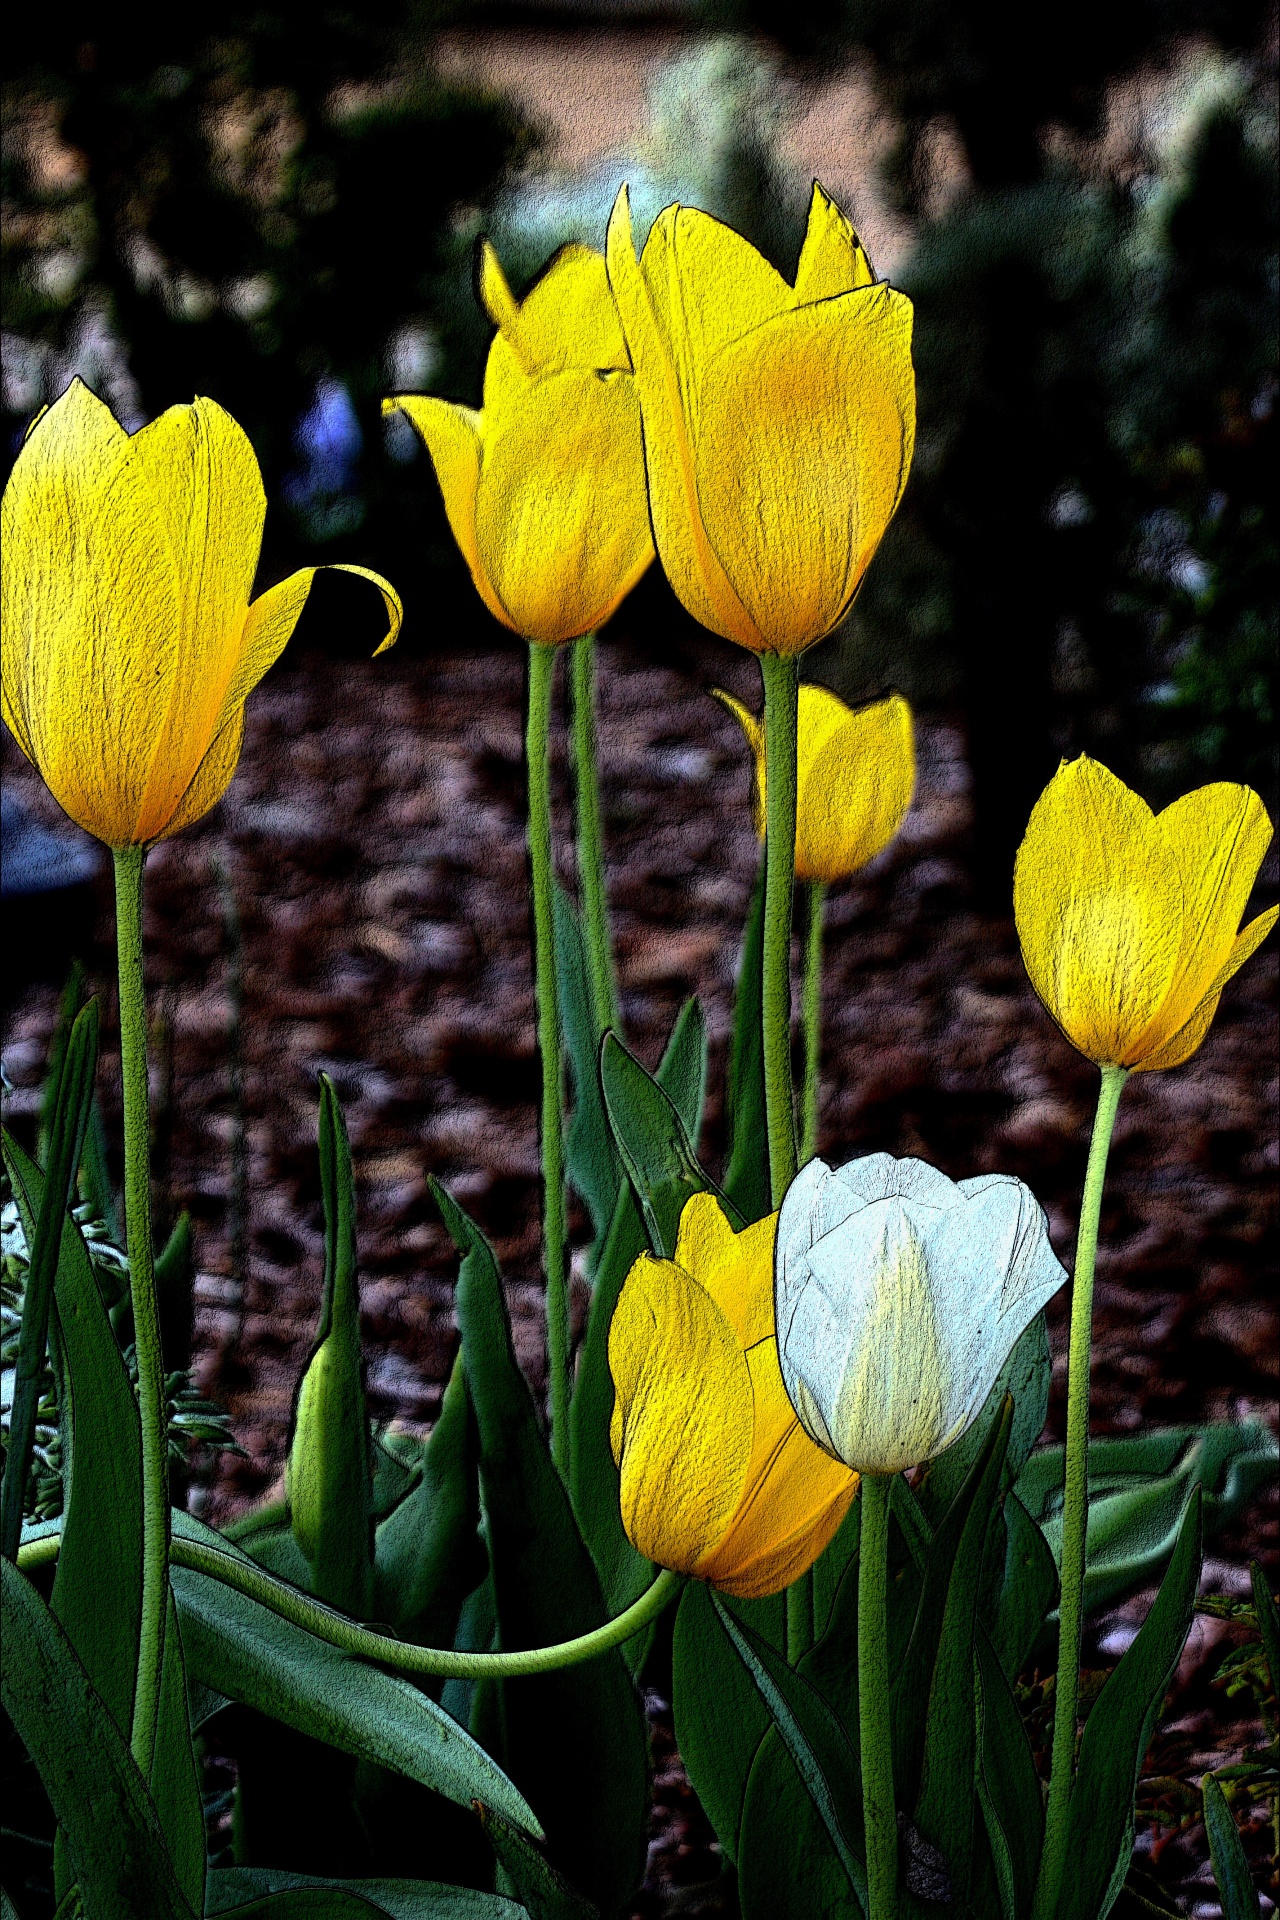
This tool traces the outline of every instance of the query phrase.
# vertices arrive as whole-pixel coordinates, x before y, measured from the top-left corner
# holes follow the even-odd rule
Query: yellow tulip
[[[777,1213],[736,1234],[714,1196],[699,1193],[683,1209],[673,1261],[640,1256],[627,1275],[610,1328],[609,1359],[616,1395],[611,1428],[611,1447],[620,1469],[622,1522],[635,1547],[649,1559],[745,1598],[771,1594],[792,1583],[816,1561],[837,1529],[856,1491],[857,1476],[819,1449],[800,1426],[783,1384],[774,1325],[773,1260]]]
[[[1227,783],[1207,784],[1156,814],[1106,767],[1084,755],[1061,766],[1033,810],[1015,865],[1014,904],[1024,961],[1039,997],[1071,1043],[1095,1063],[1145,1071],[1179,1066],[1197,1049],[1206,1035],[1224,986],[1265,937],[1278,917],[1274,906],[1239,931],[1240,919],[1272,833],[1262,800],[1248,787]]]
[[[828,634],[845,614],[901,497],[912,457],[915,409],[910,301],[876,279],[851,224],[815,182],[805,239],[793,287],[738,233],[702,212],[673,205],[658,216],[637,262],[626,187],[618,195],[607,235],[609,274],[640,396],[653,535],[665,570],[681,602],[703,625],[753,650],[793,655]]]
[[[882,850],[896,834],[911,803],[916,775],[910,706],[898,695],[854,711],[827,689],[806,683],[799,688],[795,876],[798,881],[830,883],[853,874]],[[755,816],[758,835],[764,839],[766,784],[764,728],[759,720],[734,697],[716,689],[715,697],[738,719],[756,761]]]
[[[601,255],[581,245],[564,248],[522,302],[515,302],[492,248],[486,244],[481,261],[481,296],[499,330],[488,353],[481,410],[422,395],[394,396],[384,401],[384,412],[404,411],[423,440],[435,466],[451,528],[482,600],[498,620],[531,641],[556,645],[602,626],[642,575],[654,556],[646,500],[639,408]]]
[[[219,801],[235,770],[242,744],[245,699],[287,644],[318,569],[306,566],[250,602],[265,517],[265,495],[252,445],[232,417],[208,398],[171,408],[131,437],[79,378],[33,423],[3,495],[2,717],[70,818],[112,847],[148,845],[194,822]],[[379,651],[393,643],[401,621],[400,601],[388,583],[362,566],[344,566],[380,587],[391,625]]]

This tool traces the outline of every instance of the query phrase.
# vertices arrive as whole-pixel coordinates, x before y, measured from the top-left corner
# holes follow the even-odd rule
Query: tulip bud
[[[825,1451],[860,1472],[891,1474],[933,1459],[973,1423],[1019,1335],[1067,1277],[1049,1244],[1044,1214],[1026,1186],[1011,1176],[990,1174],[955,1183],[925,1162],[875,1153],[834,1171],[818,1158],[803,1169],[784,1197],[779,1223],[775,1272],[775,1304],[779,1357],[787,1393],[804,1428]]]

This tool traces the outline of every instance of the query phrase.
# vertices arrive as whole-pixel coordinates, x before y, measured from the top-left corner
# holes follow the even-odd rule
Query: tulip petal
[[[658,301],[648,275],[648,245],[645,270],[635,258],[627,190],[624,186],[617,196],[608,228],[608,275],[623,327],[642,411],[649,505],[654,541],[675,592],[694,617],[715,632],[757,651],[765,648],[764,638],[745,610],[703,530],[694,475],[694,459],[677,358],[658,318]],[[671,302],[669,287],[661,309],[669,321]],[[688,366],[686,352],[679,363]]]
[[[1275,925],[1280,908],[1273,906],[1249,924],[1238,936],[1226,961],[1220,969],[1206,995],[1181,1027],[1153,1052],[1144,1054],[1134,1067],[1133,1071],[1150,1071],[1170,1068],[1181,1064],[1194,1053],[1202,1042],[1217,1010],[1222,990],[1226,983],[1252,954]]]
[[[369,581],[380,591],[388,619],[388,631],[374,651],[374,658],[395,643],[402,622],[403,608],[397,591],[383,576],[359,564],[335,562],[301,568],[259,595],[248,608],[240,638],[235,667],[224,696],[218,719],[219,728],[224,727],[281,653],[293,633],[318,571],[344,571]]]
[[[896,834],[910,806],[915,784],[915,764],[910,707],[897,695],[853,713],[823,689],[802,687],[798,786],[796,879],[832,882],[852,874],[878,854]],[[817,712],[819,694],[839,712],[829,715]]]
[[[493,247],[485,242],[481,253],[480,294],[487,312],[513,347],[527,375],[598,369],[631,370],[611,292],[603,255],[581,244],[566,245],[552,258],[522,302],[515,302]]]
[[[722,1536],[741,1498],[751,1454],[753,1398],[749,1370],[731,1326],[703,1288],[674,1263],[640,1256],[627,1277],[609,1331],[609,1362],[617,1393],[610,1440],[620,1469],[622,1521],[631,1540],[650,1560],[679,1571],[690,1571]]]
[[[1182,895],[1179,875],[1164,855],[1153,814],[1144,802],[1100,763],[1085,756],[1063,764],[1035,805],[1014,866],[1014,910],[1026,968],[1036,992],[1072,1044],[1096,1063],[1124,1064],[1165,1001],[1175,974],[1182,936]]]
[[[851,223],[816,180],[813,185],[805,239],[801,251],[794,288],[794,305],[800,306],[876,284],[875,276],[867,256]]]
[[[483,461],[475,509],[476,561],[512,624],[529,640],[557,644],[602,626],[652,561],[653,547],[645,506],[645,485],[637,400],[629,375],[574,371],[527,382],[519,407],[491,424],[487,404],[483,421]]]
[[[745,1350],[774,1334],[772,1272],[778,1214],[772,1214],[742,1230],[735,1231],[716,1197],[708,1192],[692,1196],[681,1213],[674,1262],[697,1280],[731,1324],[740,1346]]]
[[[223,796],[236,770],[242,746],[244,727],[244,709],[242,705],[235,709],[216,735],[187,790],[158,838],[169,838],[202,817],[213,808]]]
[[[693,435],[698,508],[712,549],[766,647],[790,654],[827,635],[846,611],[903,493],[914,440],[914,382],[910,353],[912,310],[909,300],[879,285],[787,312],[728,344],[717,354],[702,383]]]
[[[476,500],[480,475],[481,449],[481,415],[472,409],[434,397],[419,395],[399,395],[383,400],[383,412],[403,411],[420,435],[433,462],[452,533],[470,571],[473,583],[489,611],[506,627],[515,628],[513,620],[492,589],[480,563],[476,535]]]

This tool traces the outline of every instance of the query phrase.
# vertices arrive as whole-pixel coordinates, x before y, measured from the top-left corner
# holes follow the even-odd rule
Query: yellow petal
[[[1182,896],[1179,876],[1166,861],[1150,808],[1103,766],[1085,756],[1063,764],[1035,805],[1014,866],[1014,909],[1024,959],[1033,987],[1073,1045],[1097,1063],[1129,1064],[1132,1048],[1162,1007],[1174,977],[1182,938]]]
[[[799,260],[794,291],[794,305],[803,305],[875,284],[875,276],[867,256],[851,223],[816,180],[813,184],[806,234]]]
[[[755,776],[753,788],[753,814],[755,827],[758,837],[763,840],[765,832],[765,798],[767,786],[763,724],[745,705],[721,689],[712,689],[712,696],[737,719],[753,755]]]
[[[381,575],[356,563],[326,563],[301,568],[259,595],[248,608],[237,649],[236,663],[226,690],[218,720],[219,728],[226,724],[282,652],[294,630],[318,571],[344,571],[367,580],[379,590],[388,619],[388,631],[375,650],[375,657],[395,643],[402,623],[403,607],[396,589]]]
[[[797,880],[831,882],[855,873],[886,846],[898,830],[910,806],[914,789],[915,767],[911,714],[907,702],[897,695],[854,712],[823,688],[805,686],[800,689],[800,715],[796,863]]]
[[[1280,909],[1273,906],[1249,924],[1239,935],[1205,995],[1182,1026],[1165,1041],[1151,1049],[1145,1035],[1142,1054],[1135,1062],[1134,1071],[1148,1071],[1170,1068],[1181,1064],[1194,1053],[1203,1040],[1216,1012],[1223,987],[1252,954],[1275,925]]]
[[[629,370],[630,365],[609,284],[604,256],[578,243],[565,246],[551,260],[521,303],[515,301],[493,248],[486,242],[482,249],[480,274],[481,298],[489,314],[514,349],[526,374],[562,372],[571,368]]]
[[[914,435],[914,383],[910,354],[912,305],[889,288],[878,286],[789,311],[722,349],[702,381],[693,439],[698,503],[708,540],[767,648],[793,654],[826,635],[845,613],[901,496],[910,464]]]
[[[403,395],[384,399],[383,412],[403,411],[420,435],[433,462],[452,533],[469,568],[474,585],[491,613],[503,624],[512,628],[515,624],[485,574],[480,561],[476,535],[476,498],[479,484],[481,451],[480,414],[470,408],[429,396]]]
[[[690,1571],[721,1537],[741,1498],[751,1454],[753,1395],[748,1367],[731,1326],[703,1288],[673,1263],[640,1256],[627,1277],[609,1331],[609,1360],[617,1394],[610,1440],[620,1469],[622,1519],[629,1538],[644,1556],[677,1571]]]
[[[519,405],[491,423],[487,405],[483,419],[483,461],[475,508],[476,563],[511,624],[528,639],[544,643],[562,642],[603,625],[652,561],[637,400],[629,376],[572,371],[527,382]]]
[[[774,1334],[773,1258],[778,1216],[776,1212],[740,1231],[735,1231],[714,1194],[702,1193],[692,1197],[681,1212],[674,1262],[706,1290],[733,1328],[741,1347],[748,1348]]]
[[[242,746],[244,727],[244,710],[242,705],[236,709],[213,740],[191,783],[168,822],[157,837],[169,838],[204,816],[223,796],[236,770]]]
[[[645,461],[654,541],[674,591],[692,615],[706,627],[759,652],[766,641],[746,611],[706,536],[701,519],[681,368],[688,380],[689,343],[685,337],[673,344],[658,319],[659,302],[647,268],[659,261],[645,250],[646,269],[635,259],[627,191],[623,186],[616,199],[608,230],[608,272],[635,377],[643,417]],[[671,316],[674,294],[669,286],[660,304],[665,317]],[[668,260],[673,249],[666,243],[662,256]],[[775,276],[788,299],[791,291]]]

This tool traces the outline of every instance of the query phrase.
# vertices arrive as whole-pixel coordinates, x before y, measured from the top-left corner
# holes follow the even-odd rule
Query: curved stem
[[[762,986],[762,1015],[766,1116],[772,1206],[777,1209],[797,1170],[790,1044],[790,954],[794,877],[797,786],[798,665],[795,658],[765,652],[760,657],[764,688],[766,840]]]
[[[145,850],[139,847],[114,849],[124,1136],[124,1196],[140,1414],[143,1519],[141,1625],[131,1733],[131,1750],[145,1780],[150,1778],[158,1719],[168,1586],[169,1504],[163,1361],[153,1258],[150,1189],[148,1080],[143,962],[142,885]]]
[[[465,1652],[416,1646],[364,1627],[309,1595],[268,1574],[242,1555],[179,1536],[171,1542],[171,1564],[215,1579],[267,1607],[273,1613],[342,1650],[400,1672],[425,1676],[468,1679],[519,1677],[555,1670],[595,1658],[643,1630],[660,1614],[683,1586],[684,1575],[664,1569],[631,1607],[591,1632],[547,1647],[504,1653]],[[20,1548],[17,1564],[25,1573],[57,1558],[61,1534],[52,1531]]]
[[[577,859],[589,980],[598,1032],[618,1026],[616,993],[606,891],[597,766],[595,690],[595,637],[586,633],[570,647],[572,734],[577,832]]]
[[[814,880],[807,887],[808,902],[802,1006],[805,1069],[802,1108],[802,1133],[799,1164],[804,1165],[817,1153],[819,1121],[823,953],[823,916],[827,884]]]
[[[1074,1777],[1086,1550],[1092,1304],[1100,1212],[1108,1156],[1118,1105],[1128,1074],[1122,1066],[1103,1066],[1084,1184],[1074,1272],[1069,1348],[1060,1609],[1051,1778],[1047,1808],[1045,1838],[1032,1920],[1049,1920],[1055,1911],[1065,1868],[1069,1805]]]
[[[898,1843],[892,1758],[887,1632],[888,1523],[892,1476],[863,1474],[859,1496],[862,1504],[859,1540],[857,1641],[861,1767],[870,1920],[892,1920],[896,1905]]]
[[[533,894],[537,1023],[542,1075],[540,1135],[544,1192],[545,1317],[549,1380],[551,1453],[560,1474],[567,1475],[569,1434],[568,1309],[565,1269],[565,1205],[562,1129],[562,1058],[554,941],[553,874],[549,768],[549,730],[556,651],[553,647],[530,643],[526,750],[528,789],[528,838]]]

